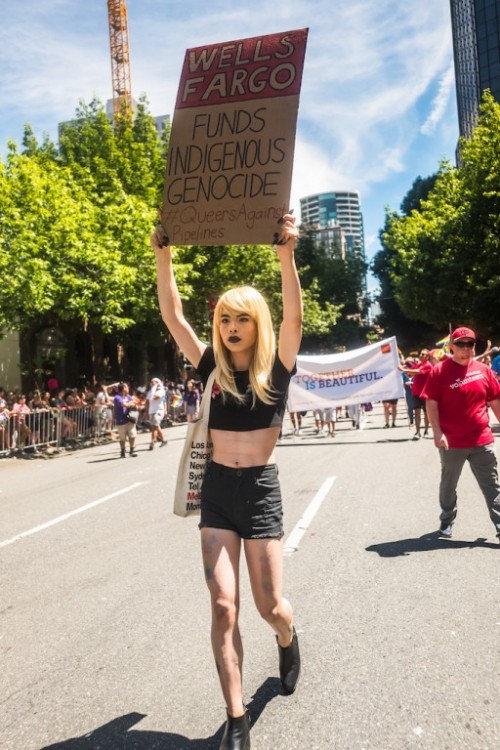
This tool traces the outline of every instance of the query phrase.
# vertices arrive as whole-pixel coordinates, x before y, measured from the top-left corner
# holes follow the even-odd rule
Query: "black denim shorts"
[[[199,528],[209,527],[235,531],[242,539],[283,538],[283,517],[281,492],[278,477],[278,470],[275,464],[245,468],[233,468],[212,462],[208,465],[204,478],[201,491],[201,517]]]

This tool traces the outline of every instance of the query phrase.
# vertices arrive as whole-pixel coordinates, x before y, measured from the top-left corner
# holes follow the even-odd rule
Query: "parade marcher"
[[[498,351],[498,347],[494,347],[491,352],[497,355],[493,357],[491,364],[491,368],[496,378],[500,383],[500,354],[496,353]]]
[[[131,422],[130,412],[135,406],[135,399],[129,394],[129,388],[127,383],[119,383],[117,386],[118,393],[114,397],[113,406],[115,423],[118,434],[120,446],[120,458],[126,458],[126,441],[129,440],[129,455],[134,458],[138,455],[135,450],[135,444],[137,433],[135,422]]]
[[[324,408],[324,418],[326,434],[332,437],[336,436],[335,430],[336,420],[336,407],[332,406],[329,406]]]
[[[195,385],[194,380],[191,379],[186,382],[186,386],[183,397],[183,401],[187,422],[197,420],[200,401],[200,394]]]
[[[485,498],[491,519],[494,524],[500,542],[500,490],[493,434],[489,423],[488,404],[500,422],[500,387],[489,367],[474,359],[476,338],[474,331],[466,327],[459,327],[451,335],[452,357],[444,360],[434,367],[428,378],[424,392],[436,446],[439,450],[441,462],[441,477],[439,495],[441,509],[439,534],[449,539],[452,535],[452,527],[457,514],[457,486],[465,461],[469,462],[473,473]]]
[[[382,401],[384,413],[384,417],[385,421],[384,428],[396,427],[397,409],[398,399],[390,399]]]
[[[417,366],[409,369],[400,366],[400,370],[408,375],[412,378],[412,397],[413,401],[415,425],[416,431],[413,440],[419,440],[421,437],[421,417],[422,411],[424,418],[424,436],[427,436],[429,427],[429,420],[426,409],[426,403],[425,399],[422,395],[429,375],[433,368],[430,362],[429,349],[422,349],[419,356],[420,361]]]
[[[413,364],[413,360],[407,359],[404,364],[408,370],[402,372],[402,378],[404,386],[405,397],[407,408],[408,417],[410,426],[412,426],[414,422],[414,407],[412,391],[412,385],[413,381],[411,375],[407,372],[412,369]]]
[[[239,628],[239,566],[240,550],[243,543],[254,601],[260,614],[275,631],[278,645],[280,677],[284,691],[293,694],[300,674],[300,656],[291,605],[282,595],[283,535],[281,495],[275,459],[275,448],[285,412],[289,380],[296,370],[296,359],[301,339],[302,308],[300,284],[294,260],[294,249],[298,232],[291,214],[283,218],[281,238],[276,248],[281,268],[283,313],[277,349],[269,308],[261,294],[252,287],[238,287],[223,294],[215,307],[213,323],[213,346],[206,346],[196,335],[184,316],[174,274],[171,249],[160,225],[150,238],[157,259],[158,293],[163,320],[184,355],[198,371],[204,384],[215,367],[216,379],[212,392],[209,426],[214,453],[206,471],[201,494],[201,542],[205,576],[212,603],[212,647],[227,710],[227,721],[219,750],[250,750],[249,717],[243,701],[242,676],[243,649]]]
[[[361,404],[347,404],[348,415],[352,425],[356,429],[360,429],[361,409]]]
[[[159,378],[154,377],[151,381],[149,390],[147,394],[147,400],[149,419],[151,430],[151,440],[149,449],[153,450],[156,441],[160,441],[161,448],[168,443],[164,437],[161,424],[165,415],[166,397],[166,390]]]
[[[289,412],[289,416],[292,427],[292,435],[301,435],[302,431],[302,412]]]
[[[324,418],[324,408],[315,408],[313,411],[313,416],[315,424],[315,434],[322,435],[325,423]]]

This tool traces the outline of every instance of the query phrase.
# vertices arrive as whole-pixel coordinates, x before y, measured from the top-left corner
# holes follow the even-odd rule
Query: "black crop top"
[[[249,386],[249,371],[235,371],[234,375],[237,388],[239,393],[247,395],[243,404],[237,402],[231,395],[227,394],[224,401],[219,387],[214,383],[210,408],[209,427],[217,430],[243,432],[272,427],[281,427],[286,407],[286,403],[290,378],[296,373],[296,366],[290,374],[276,354],[271,376],[271,382],[273,389],[271,396],[273,400],[272,404],[267,404],[258,399],[252,409],[252,397]],[[215,367],[215,359],[213,347],[207,347],[202,356],[197,369],[203,383],[205,387],[209,376]]]

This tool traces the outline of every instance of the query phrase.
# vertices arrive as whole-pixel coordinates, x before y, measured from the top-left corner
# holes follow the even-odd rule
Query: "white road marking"
[[[284,546],[284,555],[290,555],[297,551],[301,540],[308,528],[312,520],[332,487],[336,477],[327,477],[323,484],[286,540]]]
[[[65,514],[55,518],[52,520],[21,533],[10,539],[0,542],[0,549],[24,538],[40,532],[52,526],[62,522],[71,517],[84,512],[125,493],[129,492],[148,482],[141,481],[133,484],[127,487],[105,496]]]

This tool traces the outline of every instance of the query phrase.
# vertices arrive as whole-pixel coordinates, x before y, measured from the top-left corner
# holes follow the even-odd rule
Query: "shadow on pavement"
[[[442,549],[464,549],[479,548],[500,549],[500,544],[486,541],[486,538],[478,538],[473,541],[446,539],[439,536],[437,532],[432,532],[424,535],[418,538],[412,538],[399,540],[372,545],[366,548],[366,551],[375,552],[381,557],[391,557],[404,556],[418,552],[427,552]]]
[[[338,437],[332,438],[328,437],[322,438],[316,438],[313,436],[309,438],[305,437],[301,440],[293,441],[289,441],[287,437],[277,443],[277,448],[297,448],[305,446],[318,445],[370,445],[394,443],[405,443],[413,441],[411,437],[399,439],[384,439],[372,441],[354,440],[341,439],[348,436],[342,436],[339,440]],[[353,435],[360,435],[360,432],[355,432]]]
[[[114,451],[112,455],[108,454],[103,455],[110,455],[110,457],[104,458],[90,459],[86,462],[89,464],[93,464],[106,462],[118,460],[122,460],[120,454],[118,445],[117,447],[117,451]],[[153,453],[157,452],[162,449],[159,446],[155,447],[154,451],[150,451],[149,444],[141,444],[135,448],[137,454],[146,453]],[[168,447],[168,442],[184,441],[186,438],[175,438],[172,440],[167,442],[165,448]],[[128,447],[126,459],[130,458],[128,454]]]
[[[168,732],[145,731],[135,730],[130,731],[132,727],[145,718],[146,714],[133,712],[117,718],[106,724],[83,736],[61,741],[41,748],[41,750],[216,750],[219,746],[225,725],[225,721],[212,736],[205,738],[191,739],[179,734]],[[247,707],[251,717],[251,725],[254,726],[267,704],[274,698],[282,693],[279,678],[268,678],[258,689]]]
[[[119,460],[121,459],[119,452],[118,454],[113,456],[113,457],[108,458],[96,459],[87,461],[88,464],[92,464]]]

